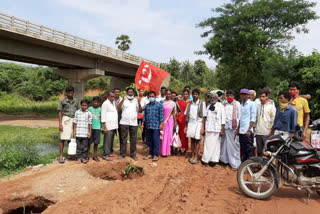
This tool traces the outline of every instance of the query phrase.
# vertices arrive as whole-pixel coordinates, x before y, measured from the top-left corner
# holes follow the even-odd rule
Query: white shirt
[[[190,117],[189,121],[190,121],[194,120],[192,121],[202,122],[202,119],[204,118],[199,118],[198,115],[198,106],[200,101],[199,98],[195,104],[193,100],[190,104],[191,105],[190,108]],[[207,110],[205,102],[203,102],[203,117],[205,117],[207,113],[206,112],[206,108]],[[188,107],[187,107],[184,114],[186,115],[187,113]]]
[[[101,122],[106,124],[107,129],[110,130],[118,129],[118,112],[115,105],[115,102],[111,103],[109,99],[108,99],[102,104],[101,115]]]
[[[140,104],[142,109],[144,110],[146,106],[150,101],[149,101],[148,97],[143,97],[141,100]]]
[[[208,105],[206,113],[206,124],[205,128],[206,132],[220,132],[221,130],[221,126],[225,124],[225,116],[226,118],[224,107],[220,102],[214,103],[215,109],[214,111],[209,110],[210,106],[211,105]]]
[[[157,96],[156,99],[157,102],[160,102],[166,99],[166,96],[162,97],[161,94]]]
[[[137,126],[137,118],[139,110],[139,105],[137,99],[135,99],[135,98],[131,100],[127,99],[123,102],[121,109],[122,109],[122,113],[120,123],[122,125]]]
[[[226,101],[223,103],[225,111],[226,116],[226,120],[225,129],[233,129],[232,123],[233,121],[233,110],[234,102],[236,102],[236,122],[238,127],[240,119],[241,114],[240,107],[240,103],[238,101],[234,100],[231,104],[227,101]]]
[[[271,103],[267,101],[267,103],[263,105],[261,103],[257,105],[257,116],[255,134],[258,135],[269,135],[273,124],[276,112],[276,108],[275,108],[274,104]]]

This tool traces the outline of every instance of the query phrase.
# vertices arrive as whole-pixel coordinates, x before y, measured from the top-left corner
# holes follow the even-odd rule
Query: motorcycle
[[[320,151],[313,148],[299,136],[299,131],[297,128],[294,136],[285,138],[285,135],[276,135],[269,137],[266,143],[264,155],[268,158],[258,157],[252,157],[241,164],[237,173],[237,179],[240,189],[248,196],[257,199],[267,199],[279,189],[281,181],[282,179],[284,186],[294,187],[299,190],[306,190],[307,194],[307,201],[309,205],[310,194],[315,190],[320,196]],[[313,122],[313,129],[320,130],[320,119]]]

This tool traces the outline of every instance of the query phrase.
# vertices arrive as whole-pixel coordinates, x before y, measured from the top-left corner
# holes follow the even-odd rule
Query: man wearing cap
[[[248,159],[252,156],[253,156],[253,127],[256,120],[256,112],[257,108],[254,102],[252,102],[249,98],[249,90],[247,89],[241,89],[240,91],[241,103],[241,112],[240,123],[237,129],[236,133],[240,134],[239,135],[240,148],[242,153],[242,161],[244,161]]]

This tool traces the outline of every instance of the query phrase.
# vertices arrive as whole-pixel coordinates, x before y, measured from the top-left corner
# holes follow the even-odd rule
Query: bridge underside
[[[125,62],[117,61],[117,60],[73,48],[28,37],[10,32],[0,30],[0,58],[9,60],[55,67],[57,68],[57,74],[65,77],[70,80],[70,84],[75,85],[77,97],[81,99],[84,93],[84,85],[87,80],[96,77],[106,75],[114,77],[111,83],[111,87],[117,87],[122,88],[132,82],[133,82],[138,66]]]

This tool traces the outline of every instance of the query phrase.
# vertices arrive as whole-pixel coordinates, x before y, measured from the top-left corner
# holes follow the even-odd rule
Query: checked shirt
[[[160,123],[164,121],[164,117],[163,106],[158,102],[156,102],[153,104],[150,103],[146,105],[144,114],[143,121],[144,122],[146,123],[146,128],[155,130],[159,129]]]
[[[89,129],[89,124],[92,124],[92,114],[91,112],[87,110],[84,112],[80,109],[75,112],[75,115],[73,123],[77,124],[76,129],[76,137],[82,137],[86,138],[88,137]]]

